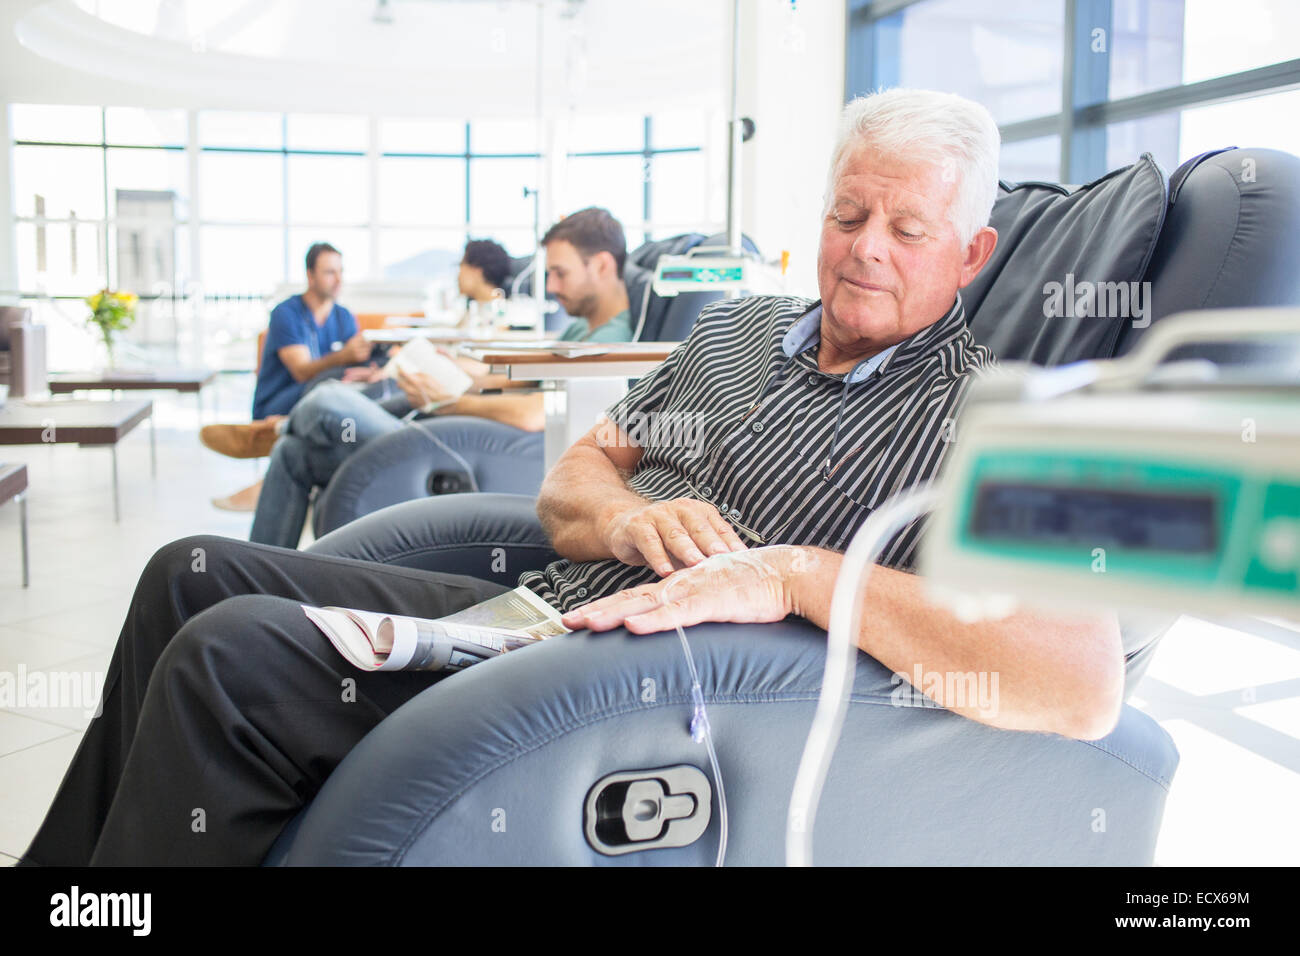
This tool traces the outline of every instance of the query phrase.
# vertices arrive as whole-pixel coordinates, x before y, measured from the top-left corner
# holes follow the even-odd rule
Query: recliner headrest
[[[974,340],[990,348],[998,358],[1050,365],[1111,356],[1125,327],[1133,323],[1133,294],[1144,295],[1142,285],[1164,223],[1167,200],[1167,177],[1149,153],[1134,163],[1078,188],[1042,183],[1001,184],[990,222],[999,235],[991,261],[961,293]]]

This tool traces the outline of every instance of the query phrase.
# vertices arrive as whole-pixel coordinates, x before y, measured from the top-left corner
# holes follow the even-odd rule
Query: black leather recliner
[[[674,633],[636,637],[621,629],[604,634],[578,633],[513,652],[443,680],[390,715],[348,755],[310,805],[285,828],[266,863],[403,865],[490,863],[625,865],[711,864],[718,840],[716,813],[706,832],[689,846],[606,856],[591,847],[584,829],[586,800],[594,784],[616,770],[652,771],[685,763],[708,771],[708,759],[690,736],[690,679]],[[997,730],[934,707],[894,706],[892,676],[867,655],[859,655],[853,696],[819,811],[815,846],[818,863],[951,863],[1150,864],[1177,753],[1169,736],[1151,718],[1126,705],[1116,729],[1100,741],[1082,742],[1047,734]],[[1141,265],[1153,291],[1153,320],[1186,308],[1300,304],[1300,159],[1274,150],[1241,150],[1200,157],[1176,171],[1159,238]],[[779,863],[793,772],[811,719],[824,661],[825,633],[804,622],[757,625],[706,624],[689,631],[714,730],[730,813],[729,863]],[[428,569],[455,571],[513,584],[518,574],[553,557],[526,495],[461,495],[406,502],[361,519],[317,541],[312,551]],[[985,332],[1034,349],[1065,350],[1069,344],[1039,335],[1040,317],[989,318]],[[1127,332],[1105,329],[1102,336],[1115,351],[1131,347]],[[1028,272],[1002,279],[1029,285],[1045,278]],[[1009,249],[994,266],[1020,268]],[[1243,160],[1253,160],[1257,176],[1243,177]],[[1067,328],[1070,335],[1092,335],[1095,327]],[[1018,229],[994,216],[1005,236]],[[998,204],[1004,212],[1028,196]],[[1024,233],[1043,217],[1033,211]]]
[[[544,470],[543,436],[483,419],[459,416],[436,416],[376,439],[351,456],[317,495],[312,512],[313,533],[319,537],[359,517],[395,503],[438,494],[473,490],[533,494],[540,488]],[[683,341],[704,306],[722,297],[720,292],[689,292],[666,298],[653,293],[651,282],[660,255],[680,255],[697,247],[723,244],[725,237],[690,233],[647,243],[628,254],[624,273],[637,341]],[[523,270],[513,287],[526,294],[531,291],[530,259],[515,261]],[[756,254],[757,248],[746,237],[745,247]]]

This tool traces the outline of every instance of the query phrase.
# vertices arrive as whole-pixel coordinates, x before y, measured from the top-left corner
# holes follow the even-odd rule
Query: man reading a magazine
[[[675,575],[674,608],[683,621],[772,621],[797,612],[824,626],[841,550],[870,511],[895,492],[936,475],[946,450],[945,436],[974,375],[994,358],[970,339],[959,294],[991,256],[997,235],[986,225],[996,190],[998,133],[986,109],[950,94],[894,90],[850,103],[832,160],[819,251],[819,302],[781,296],[718,302],[703,312],[688,341],[609,410],[608,419],[568,451],[548,477],[538,508],[563,559],[519,581],[566,615],[569,626],[650,631],[672,627],[661,600],[666,577]],[[141,576],[108,672],[101,716],[93,720],[24,862],[38,864],[257,863],[352,747],[387,714],[443,676],[422,671],[363,672],[349,665],[302,612],[303,602],[438,618],[506,591],[489,582],[198,535],[160,548]],[[1124,689],[1125,655],[1113,615],[1065,619],[1027,613],[972,626],[927,603],[911,570],[919,528],[912,525],[889,543],[869,586],[861,648],[894,670],[998,671],[1002,696],[996,717],[968,711],[972,719],[1087,738],[1102,736],[1115,724]],[[705,415],[700,430],[678,427],[689,415]],[[355,700],[341,701],[343,681],[353,681]],[[202,833],[192,826],[196,807],[206,815]]]

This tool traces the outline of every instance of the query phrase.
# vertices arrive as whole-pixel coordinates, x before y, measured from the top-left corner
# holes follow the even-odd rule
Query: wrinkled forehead
[[[888,152],[867,144],[863,144],[845,151],[836,163],[829,185],[827,199],[828,207],[842,201],[859,203],[884,198],[893,207],[928,216],[942,214],[948,210],[956,193],[958,175],[955,162],[945,157],[909,155],[905,150]]]

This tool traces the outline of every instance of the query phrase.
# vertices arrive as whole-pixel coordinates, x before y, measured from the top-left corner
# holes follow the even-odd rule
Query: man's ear
[[[594,255],[593,259],[596,269],[596,278],[604,283],[617,278],[617,265],[612,253],[602,250]]]
[[[978,231],[966,248],[965,258],[962,266],[958,287],[963,288],[971,282],[988,262],[996,246],[998,236],[996,230],[988,225]]]

